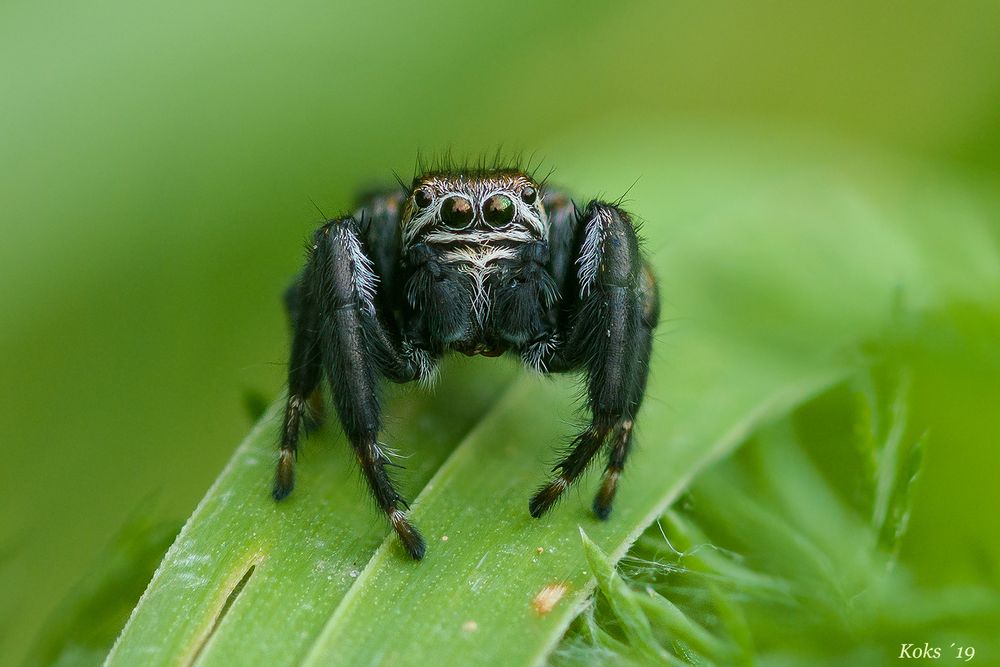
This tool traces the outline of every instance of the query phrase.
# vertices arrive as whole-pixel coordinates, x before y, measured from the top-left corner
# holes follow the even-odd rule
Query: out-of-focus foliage
[[[151,523],[148,518],[150,511],[148,507],[141,507],[90,566],[83,578],[49,618],[36,639],[28,659],[28,664],[96,665],[102,662],[156,568],[180,527],[177,522]]]
[[[982,508],[996,505],[995,390],[997,378],[996,228],[971,234],[969,222],[995,221],[1000,148],[1000,46],[994,36],[1000,10],[996,2],[819,5],[720,3],[428,3],[414,4],[302,2],[255,6],[224,0],[162,4],[77,1],[51,4],[12,0],[0,4],[0,376],[0,489],[0,663],[14,662],[151,489],[162,501],[149,522],[187,517],[247,428],[241,398],[248,393],[272,396],[281,385],[286,344],[279,294],[301,260],[301,243],[320,214],[347,209],[352,192],[397,170],[406,178],[418,149],[478,155],[502,145],[542,156],[560,183],[615,198],[632,186],[627,205],[645,220],[649,244],[685,281],[664,286],[667,318],[657,353],[670,360],[672,336],[690,320],[714,317],[759,354],[835,339],[844,322],[882,308],[882,297],[851,301],[832,279],[818,281],[803,302],[775,297],[782,280],[808,283],[808,272],[781,269],[789,255],[848,283],[875,264],[896,267],[905,305],[934,300],[935,310],[910,309],[914,384],[908,409],[931,424],[911,521],[899,555],[922,584],[997,582],[998,529],[981,521]],[[546,461],[545,442],[525,454]],[[808,235],[795,236],[809,213]],[[913,294],[917,283],[937,294]],[[670,410],[669,395],[653,405]]]
[[[860,375],[852,384],[828,393],[761,432],[740,452],[703,474],[684,497],[640,538],[621,566],[625,579],[606,565],[603,553],[585,538],[602,593],[596,606],[580,616],[554,657],[554,665],[647,663],[651,656],[670,664],[720,665],[889,664],[907,647],[937,647],[943,660],[964,662],[970,649],[987,662],[1000,651],[1000,592],[989,586],[922,587],[897,557],[921,473],[920,456],[927,434],[909,420],[911,373],[897,368],[887,374],[883,365],[880,373]]]

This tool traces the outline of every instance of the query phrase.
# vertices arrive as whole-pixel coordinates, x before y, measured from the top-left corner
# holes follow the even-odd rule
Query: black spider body
[[[607,518],[631,442],[634,418],[645,392],[651,343],[659,312],[655,281],[643,259],[630,216],[616,205],[592,200],[581,212],[563,192],[537,184],[530,176],[516,169],[435,171],[416,178],[408,192],[377,193],[366,198],[355,215],[328,221],[314,234],[305,268],[286,295],[293,330],[288,399],[282,429],[281,450],[273,494],[279,501],[292,490],[294,460],[301,428],[322,377],[327,377],[340,421],[372,493],[412,558],[422,558],[425,542],[403,513],[406,506],[385,470],[390,462],[377,438],[381,429],[379,386],[382,377],[397,382],[432,381],[438,360],[449,351],[490,356],[512,353],[537,372],[585,371],[592,422],[573,441],[568,454],[552,471],[558,474],[532,497],[528,510],[537,517],[549,509],[606,444],[609,450],[603,481],[593,505],[598,518]]]

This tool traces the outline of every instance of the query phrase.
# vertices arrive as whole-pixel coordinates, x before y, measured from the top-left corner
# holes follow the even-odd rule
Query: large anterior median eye
[[[483,204],[483,215],[486,222],[491,225],[497,226],[509,223],[513,220],[515,213],[515,207],[512,201],[507,196],[500,194],[496,194],[487,199]]]
[[[474,211],[470,201],[460,196],[450,196],[442,203],[441,210],[441,220],[449,227],[455,229],[460,229],[468,226],[474,216]]]

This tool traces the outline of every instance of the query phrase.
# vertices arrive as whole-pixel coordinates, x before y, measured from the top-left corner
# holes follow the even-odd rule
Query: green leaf
[[[606,554],[592,541],[587,536],[581,527],[580,533],[587,561],[593,572],[598,586],[608,600],[615,615],[620,620],[626,638],[632,645],[637,647],[644,658],[656,662],[679,663],[656,642],[649,621],[643,612],[640,604],[633,593],[615,571]]]
[[[392,539],[383,545],[325,628],[306,664],[320,664],[335,658],[353,664],[380,655],[395,663],[424,664],[434,658],[456,663],[489,661],[499,655],[515,664],[535,663],[547,654],[588,599],[593,586],[593,574],[576,540],[581,525],[615,561],[623,555],[640,530],[662,511],[700,467],[739,444],[757,424],[799,402],[840,377],[836,371],[825,370],[814,377],[779,384],[781,391],[750,383],[702,413],[692,409],[693,420],[677,433],[675,441],[644,451],[645,463],[633,469],[619,498],[614,519],[603,524],[590,516],[588,499],[594,488],[593,478],[584,479],[579,492],[554,513],[533,521],[525,511],[525,494],[540,480],[539,464],[515,445],[542,434],[547,442],[566,440],[568,429],[550,417],[569,392],[559,392],[561,401],[543,400],[531,382],[522,382],[459,448],[420,497],[413,516],[438,544],[422,565],[406,564]],[[658,430],[668,427],[651,414],[643,427]],[[559,592],[555,602],[538,603],[555,587]],[[474,622],[477,631],[463,635]]]
[[[336,447],[329,451],[322,431],[308,441],[299,463],[299,489],[284,503],[277,505],[267,495],[274,457],[276,403],[262,417],[182,531],[162,563],[110,659],[128,664],[154,656],[184,663],[214,654],[247,651],[243,632],[252,626],[264,630],[256,655],[280,662],[293,662],[308,649],[306,631],[315,635],[385,535],[385,528],[375,520],[338,432]],[[453,369],[439,391],[447,396],[461,387],[464,410],[458,415],[431,394],[411,395],[394,402],[393,417],[406,423],[406,432],[424,445],[420,458],[408,466],[408,484],[425,483],[453,445],[495,400],[495,392],[502,391],[510,373],[493,374],[490,382],[475,382],[471,367]]]
[[[558,415],[567,411],[573,389],[567,382],[543,383],[522,376],[499,398],[505,379],[479,373],[470,364],[463,379],[456,368],[435,399],[412,395],[393,404],[399,440],[425,443],[407,478],[411,486],[443,461],[449,448],[459,443],[413,504],[413,517],[430,541],[428,555],[421,564],[408,561],[367,505],[339,434],[330,433],[340,446],[323,452],[312,442],[302,463],[297,494],[286,504],[274,504],[267,495],[274,449],[274,407],[248,437],[173,545],[110,657],[110,664],[128,664],[152,658],[181,663],[224,664],[249,658],[273,664],[366,660],[377,654],[416,664],[432,657],[474,660],[502,654],[516,663],[540,659],[552,648],[591,593],[592,577],[576,541],[577,527],[584,524],[603,548],[620,557],[640,530],[660,513],[699,468],[737,445],[762,421],[783,412],[841,376],[837,368],[821,368],[806,376],[768,361],[757,369],[747,356],[742,366],[707,338],[689,341],[686,358],[713,357],[731,368],[751,367],[744,377],[701,378],[675,372],[672,379],[688,387],[687,419],[650,411],[643,429],[672,431],[669,442],[643,449],[644,462],[628,475],[613,520],[602,524],[588,514],[586,498],[594,484],[584,479],[580,492],[543,520],[532,520],[525,510],[528,493],[544,476],[537,456],[525,455],[524,444],[564,442],[571,429]],[[532,602],[547,586],[565,587],[560,597],[544,614]],[[726,388],[711,405],[694,405],[697,394],[717,383]],[[451,409],[461,399],[463,411]]]

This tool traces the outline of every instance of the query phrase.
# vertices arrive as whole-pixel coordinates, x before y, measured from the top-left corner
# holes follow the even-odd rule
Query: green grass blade
[[[503,408],[491,412],[441,469],[415,504],[413,514],[432,544],[424,563],[406,563],[393,539],[385,542],[342,602],[305,664],[429,664],[478,664],[502,657],[508,664],[531,664],[543,661],[589,598],[594,586],[593,573],[579,544],[580,526],[614,562],[622,556],[640,531],[664,510],[700,468],[733,449],[757,426],[803,401],[842,376],[840,369],[819,366],[808,373],[753,356],[730,357],[707,338],[689,341],[691,357],[707,354],[725,360],[729,373],[699,378],[695,372],[654,379],[653,396],[668,383],[677,383],[673,402],[684,410],[646,410],[643,423],[650,432],[670,434],[661,442],[641,444],[641,464],[630,469],[611,521],[601,523],[588,512],[595,479],[588,477],[560,508],[540,520],[530,519],[525,508],[528,494],[541,479],[538,461],[524,454],[522,443],[541,437],[544,442],[563,442],[571,430],[552,417],[551,391],[569,397],[568,388],[557,385],[541,388],[526,380],[508,396]],[[696,399],[701,394],[719,397],[709,404]],[[707,367],[695,361],[691,369]]]
[[[614,569],[607,556],[588,536],[581,527],[580,534],[587,563],[593,572],[597,585],[608,600],[614,613],[617,618],[628,641],[639,650],[646,660],[671,664],[683,664],[659,645],[654,636],[652,628],[635,595]]]
[[[266,413],[242,444],[171,547],[107,660],[107,664],[189,664],[196,660],[211,662],[212,656],[251,655],[262,664],[293,664],[299,660],[388,531],[372,512],[338,428],[325,429],[308,440],[300,457],[298,488],[288,500],[278,505],[269,496],[271,469],[275,456],[277,404]],[[475,364],[452,368],[435,395],[409,393],[389,403],[395,421],[388,426],[392,434],[422,442],[421,456],[408,460],[403,489],[414,496],[455,445],[509,385],[509,369],[497,369],[483,382],[474,381],[477,369]],[[464,409],[457,415],[449,406],[460,396]]]

